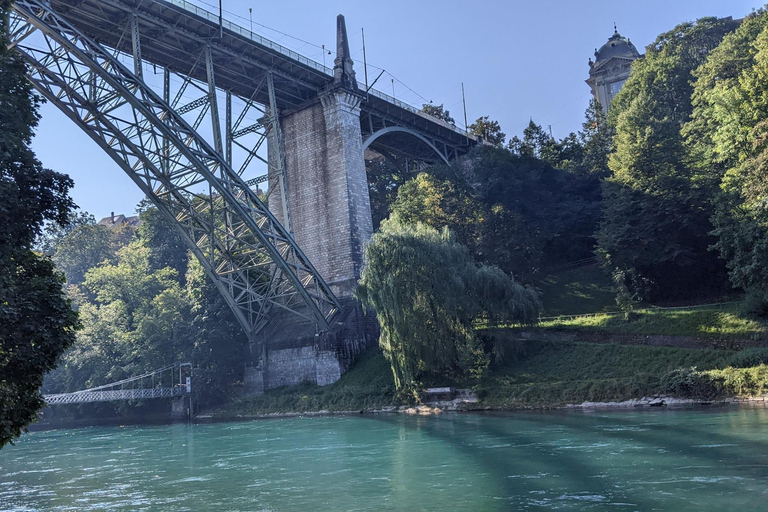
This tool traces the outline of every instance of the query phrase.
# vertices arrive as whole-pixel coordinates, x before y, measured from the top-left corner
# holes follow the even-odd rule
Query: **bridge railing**
[[[248,29],[225,19],[221,19],[222,27],[241,36],[273,50],[302,64],[328,75],[329,78],[333,76],[333,70],[276,42],[259,35]],[[411,105],[376,89],[371,88],[368,92],[369,94],[429,120],[446,128],[474,139],[475,137],[467,134],[466,129],[462,130],[455,125],[425,113]],[[220,20],[218,14],[202,8],[187,0],[163,0],[218,25]]]
[[[128,400],[159,398],[166,398],[184,396],[189,393],[187,393],[186,387],[177,386],[170,388],[130,389],[116,390],[87,391],[49,395],[44,396],[47,405],[86,403],[109,401]]]
[[[252,40],[261,45],[274,50],[290,58],[325,74],[331,76],[333,75],[333,70],[286,47],[252,32],[252,31],[223,18],[222,23],[223,28],[230,31]],[[216,24],[219,24],[219,15],[198,6],[193,3],[186,0],[164,0],[170,3]]]
[[[43,397],[47,405],[86,403],[110,401],[167,398],[185,396],[191,394],[191,385],[192,367],[190,363],[180,363],[171,365],[143,374],[89,389],[66,393],[50,394]]]

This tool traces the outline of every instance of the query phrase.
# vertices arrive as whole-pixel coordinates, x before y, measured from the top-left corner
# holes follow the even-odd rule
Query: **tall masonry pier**
[[[356,354],[364,349],[373,336],[374,320],[365,318],[353,293],[362,268],[364,247],[373,231],[360,120],[363,94],[358,88],[349,48],[344,17],[337,16],[337,49],[332,81],[308,104],[291,112],[279,112],[279,129],[273,131],[268,141],[269,159],[273,164],[283,158],[284,172],[270,180],[270,187],[282,188],[283,194],[271,194],[269,206],[276,218],[293,233],[295,240],[342,304],[342,312],[327,332],[318,333],[294,315],[280,319],[283,315],[278,314],[270,327],[263,331],[266,352],[264,373],[252,369],[250,387],[258,392],[261,378],[265,389],[309,381],[322,385],[337,381]]]
[[[284,226],[289,224],[296,241],[337,296],[342,299],[351,297],[361,270],[363,246],[372,234],[372,223],[360,124],[360,106],[363,95],[358,89],[348,44],[344,17],[340,14],[337,19],[337,56],[334,63],[334,78],[312,103],[302,109],[282,114],[281,123],[285,154],[286,184],[290,222],[286,222],[280,195],[275,195],[269,207]],[[271,138],[269,148],[271,152],[275,151],[276,138]]]

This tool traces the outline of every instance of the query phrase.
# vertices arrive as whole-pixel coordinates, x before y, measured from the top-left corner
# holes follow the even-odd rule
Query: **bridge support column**
[[[343,89],[333,89],[321,95],[320,102],[286,116],[281,121],[284,140],[287,177],[287,193],[295,240],[339,299],[351,297],[362,267],[364,245],[373,232],[369,196],[360,128],[360,95]],[[282,218],[282,207],[278,200],[271,202],[274,195],[270,199],[270,208],[277,217]]]
[[[283,116],[281,121],[286,173],[286,190],[293,234],[297,243],[339,299],[344,310],[332,325],[331,332],[318,333],[314,324],[304,324],[295,316],[280,319],[279,312],[275,313],[275,323],[260,333],[266,343],[265,371],[247,370],[248,389],[257,393],[270,388],[307,382],[326,385],[339,379],[356,355],[367,346],[365,317],[353,294],[362,269],[364,245],[372,235],[372,219],[360,128],[360,94],[341,88],[333,88],[320,96],[319,101],[303,109]],[[274,215],[282,222],[284,209],[279,188],[270,194],[269,206]],[[276,153],[277,137],[269,137],[270,161]],[[272,179],[269,186],[278,187],[277,179]],[[258,382],[263,382],[263,388],[258,389]]]
[[[265,341],[265,363],[260,374],[256,368],[247,372],[247,379],[263,382],[263,389],[309,382],[323,386],[337,381],[354,359],[367,346],[370,336],[366,335],[368,324],[353,294],[362,269],[364,246],[373,233],[370,204],[360,125],[360,107],[362,95],[357,88],[348,47],[344,19],[341,15],[337,19],[338,39],[333,81],[313,104],[280,116],[286,182],[281,190],[277,172],[270,180],[269,208],[283,224],[286,212],[290,214],[290,224],[294,239],[339,300],[342,310],[327,331],[320,332],[314,321],[295,316],[285,316],[273,309],[271,323],[257,334]],[[276,170],[279,164],[280,138],[273,129],[268,136],[270,168]],[[250,384],[250,389],[258,392],[257,386]],[[287,208],[283,208],[283,199],[287,200]]]
[[[182,396],[180,397],[176,397],[171,400],[171,418],[175,420],[185,420],[191,418],[190,400],[188,396]]]

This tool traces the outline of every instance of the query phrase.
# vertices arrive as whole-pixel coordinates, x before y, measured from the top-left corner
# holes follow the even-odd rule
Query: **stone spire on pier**
[[[334,86],[353,90],[357,90],[357,83],[350,53],[346,27],[344,15],[339,14],[337,17],[337,54],[334,63]]]

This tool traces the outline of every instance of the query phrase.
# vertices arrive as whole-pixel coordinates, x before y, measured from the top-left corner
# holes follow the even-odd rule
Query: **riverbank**
[[[578,407],[582,404],[619,404],[634,400],[637,406],[647,397],[648,406],[656,406],[659,402],[683,404],[727,403],[740,399],[750,399],[768,394],[768,347],[753,347],[745,349],[711,348],[710,339],[697,345],[688,337],[682,340],[682,346],[674,346],[675,337],[666,337],[664,345],[631,344],[628,337],[612,343],[609,339],[581,341],[578,332],[567,338],[538,336],[528,331],[503,329],[492,332],[503,352],[503,360],[495,363],[483,379],[475,382],[429,382],[431,386],[473,387],[479,400],[475,403],[462,404],[458,410],[509,410]],[[393,412],[416,404],[397,399],[389,366],[380,351],[370,351],[338,382],[327,387],[303,386],[270,390],[262,395],[244,397],[212,410],[204,411],[200,415],[213,419],[271,417],[283,414]]]

